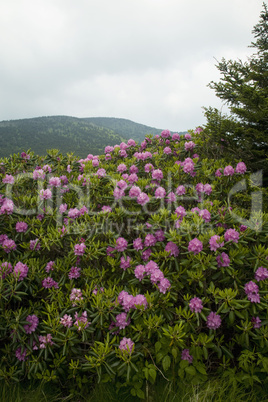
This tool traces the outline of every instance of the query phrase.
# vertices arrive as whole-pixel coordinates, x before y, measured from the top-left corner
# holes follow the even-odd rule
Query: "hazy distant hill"
[[[5,121],[0,122],[0,157],[7,157],[14,153],[25,151],[29,149],[40,155],[45,154],[47,149],[57,148],[64,154],[73,152],[78,157],[84,158],[90,153],[95,155],[103,153],[105,146],[119,144],[123,141],[126,142],[130,137],[140,143],[147,134],[160,134],[162,130],[136,123],[126,119],[101,117],[87,118],[79,118],[64,116],[49,116],[35,118]]]

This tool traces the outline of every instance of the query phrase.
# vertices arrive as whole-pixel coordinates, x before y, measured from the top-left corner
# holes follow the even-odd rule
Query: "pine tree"
[[[243,158],[251,170],[262,169],[267,184],[268,168],[268,54],[268,14],[267,5],[263,2],[263,10],[260,15],[260,20],[253,30],[255,41],[249,45],[257,51],[249,58],[247,62],[227,60],[224,59],[216,65],[221,74],[220,82],[210,82],[208,86],[216,91],[216,95],[227,104],[230,111],[230,116],[222,115],[219,110],[212,108],[205,108],[205,115],[207,119],[206,130],[213,143],[213,147],[223,156],[227,154]]]

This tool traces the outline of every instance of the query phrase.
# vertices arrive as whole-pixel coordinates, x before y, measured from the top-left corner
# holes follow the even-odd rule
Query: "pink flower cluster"
[[[35,331],[38,325],[39,321],[38,317],[35,315],[28,315],[26,319],[26,320],[29,324],[24,325],[24,329],[27,334],[30,334]]]
[[[133,352],[134,348],[134,342],[129,338],[124,337],[120,342],[119,347],[120,350],[124,352],[125,351],[129,353],[130,355]]]
[[[193,239],[189,242],[188,249],[189,252],[193,252],[194,254],[195,255],[202,251],[203,247],[203,245],[201,241],[199,239],[195,238]]]
[[[207,327],[210,329],[214,329],[214,330],[220,327],[221,325],[221,319],[219,315],[214,312],[210,312],[210,313],[207,317]]]
[[[261,281],[268,279],[268,270],[262,266],[258,268],[255,273],[255,278],[258,282]]]
[[[189,307],[192,312],[200,313],[201,312],[203,308],[202,301],[200,298],[196,297],[195,297],[191,299],[189,303]]]
[[[13,273],[16,278],[18,278],[18,281],[20,281],[27,277],[28,271],[29,269],[27,265],[22,263],[23,262],[18,262],[15,266],[13,270]]]
[[[224,238],[226,242],[231,241],[235,243],[238,243],[239,237],[239,232],[238,232],[234,229],[229,229],[225,232],[224,237]]]
[[[53,346],[52,345],[55,343],[52,340],[52,335],[50,334],[45,335],[47,336],[40,336],[38,337],[40,344],[40,349],[45,349],[47,345]]]
[[[78,303],[82,301],[83,299],[82,293],[81,289],[73,288],[70,295],[70,300],[74,302],[73,303],[72,306],[76,306],[77,304]]]
[[[77,244],[74,246],[74,254],[78,256],[83,256],[84,252],[85,254],[86,247],[85,243],[81,242],[83,243]]]
[[[143,306],[144,309],[146,309],[148,305],[148,304],[147,300],[145,296],[141,294],[134,296],[125,291],[121,291],[118,296],[118,301],[122,306],[126,313],[127,312],[133,308],[137,308],[137,306]]]
[[[189,349],[183,349],[181,354],[181,358],[182,360],[186,360],[191,364],[193,360],[193,356],[190,355],[190,353]]]
[[[220,242],[220,237],[219,235],[215,235],[211,237],[209,241],[210,249],[211,251],[215,251],[219,248],[224,246],[224,242]]]
[[[169,280],[165,278],[163,272],[159,269],[158,264],[151,260],[145,266],[143,265],[139,265],[135,267],[134,273],[135,277],[141,281],[144,277],[146,275],[150,275],[150,279],[153,284],[157,284],[158,288],[161,293],[165,294],[167,290],[171,287]]]
[[[228,255],[224,252],[221,253],[221,254],[216,257],[217,263],[219,268],[220,267],[226,267],[230,265],[230,259]]]
[[[251,281],[247,283],[246,284],[244,288],[245,292],[247,295],[249,301],[253,303],[260,303],[260,296],[258,292],[259,290],[258,285],[252,281]]]
[[[59,287],[57,282],[50,277],[45,278],[42,282],[42,286],[45,288],[50,288],[55,287],[53,288],[58,289]]]
[[[85,311],[80,315],[82,316],[78,316],[78,314],[79,313],[75,312],[75,320],[74,325],[77,326],[78,331],[82,331],[80,330],[85,329],[92,323],[90,323],[87,318],[87,311]]]

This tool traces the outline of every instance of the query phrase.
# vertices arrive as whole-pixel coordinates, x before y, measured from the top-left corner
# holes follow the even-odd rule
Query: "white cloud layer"
[[[227,59],[245,59],[253,52],[248,46],[254,38],[251,32],[262,11],[262,0],[227,0],[223,2],[214,0],[46,0],[9,0],[0,4],[0,120],[4,120],[53,115],[68,115],[80,117],[106,116],[127,118],[140,123],[156,127],[180,131],[189,129],[205,123],[202,106],[221,107],[221,102],[207,85],[211,80],[219,81],[220,75],[214,64],[223,57]]]

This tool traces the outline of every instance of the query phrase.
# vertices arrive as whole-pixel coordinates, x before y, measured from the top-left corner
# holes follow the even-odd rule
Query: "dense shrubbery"
[[[268,216],[262,212],[265,190],[261,189],[261,173],[247,173],[245,164],[238,159],[233,167],[224,161],[202,158],[203,144],[199,129],[184,137],[164,131],[159,136],[148,138],[139,146],[133,140],[106,149],[106,155],[88,157],[79,161],[73,156],[64,157],[53,150],[44,158],[24,153],[5,160],[1,166],[0,237],[0,325],[1,357],[0,378],[8,382],[30,379],[60,382],[61,386],[77,390],[84,383],[93,384],[99,381],[115,381],[118,387],[129,387],[132,395],[143,398],[145,383],[154,383],[158,377],[175,383],[183,380],[199,384],[216,372],[248,386],[257,382],[267,387],[268,352],[268,253],[267,246]]]

